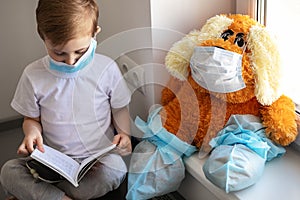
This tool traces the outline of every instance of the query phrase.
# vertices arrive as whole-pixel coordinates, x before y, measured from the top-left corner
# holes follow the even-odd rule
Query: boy
[[[79,162],[83,159],[112,143],[117,144],[118,154],[111,153],[100,159],[81,181],[79,187],[73,187],[68,181],[62,181],[56,184],[51,184],[41,181],[36,181],[30,173],[25,164],[30,158],[19,158],[9,161],[2,167],[1,176],[1,184],[6,192],[21,200],[48,199],[86,199],[97,198],[118,187],[124,179],[127,169],[120,155],[125,155],[131,153],[131,143],[129,135],[129,117],[127,106],[130,101],[130,93],[115,62],[108,57],[95,53],[96,43],[95,36],[100,32],[100,28],[97,24],[99,11],[95,0],[40,0],[36,10],[37,28],[47,50],[48,55],[32,63],[26,67],[21,77],[11,104],[14,109],[24,116],[23,128],[24,138],[18,149],[18,154],[28,155],[34,150],[34,146],[44,153],[43,142],[48,145],[74,158]],[[19,180],[13,179],[17,176]]]

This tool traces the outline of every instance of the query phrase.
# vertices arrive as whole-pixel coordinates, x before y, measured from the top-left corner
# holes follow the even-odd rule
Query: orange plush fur
[[[292,100],[286,96],[281,94],[275,97],[270,101],[259,101],[258,96],[264,99],[265,88],[262,93],[256,92],[258,83],[263,76],[258,77],[259,69],[255,67],[253,63],[254,57],[252,57],[256,52],[247,44],[246,49],[237,46],[234,41],[237,33],[243,33],[245,43],[249,42],[249,35],[250,29],[254,26],[264,29],[264,27],[246,15],[240,15],[221,15],[221,17],[229,19],[228,25],[223,31],[230,29],[235,33],[226,40],[222,39],[220,34],[211,37],[197,31],[191,32],[188,36],[192,42],[189,45],[193,44],[203,46],[217,46],[243,55],[242,64],[242,74],[246,87],[238,91],[224,94],[211,92],[198,85],[192,78],[189,67],[189,59],[191,55],[184,58],[186,52],[184,48],[183,52],[169,52],[166,58],[166,67],[172,75],[167,85],[163,90],[161,99],[163,107],[161,114],[164,127],[179,138],[200,148],[202,146],[206,152],[210,150],[208,143],[224,126],[231,115],[236,114],[251,114],[260,117],[264,126],[266,127],[266,135],[276,143],[285,146],[294,141],[297,135],[297,126],[296,121],[295,106]],[[186,63],[179,65],[177,59],[181,59]],[[200,33],[205,39],[199,39]],[[172,65],[177,65],[174,72]],[[211,26],[208,21],[206,26]],[[267,76],[264,81],[269,81]],[[178,46],[180,42],[173,44]],[[170,63],[167,59],[173,59]],[[274,76],[276,76],[275,68],[274,70]],[[275,83],[275,91],[277,86]]]

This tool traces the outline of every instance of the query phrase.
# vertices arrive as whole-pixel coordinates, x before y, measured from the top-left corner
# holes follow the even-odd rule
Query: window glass
[[[266,27],[276,35],[280,49],[281,57],[282,61],[283,75],[283,81],[282,79],[284,93],[293,99],[295,103],[300,104],[300,44],[300,40],[298,37],[300,29],[300,0],[264,0],[268,2],[266,2],[264,11],[265,23]]]

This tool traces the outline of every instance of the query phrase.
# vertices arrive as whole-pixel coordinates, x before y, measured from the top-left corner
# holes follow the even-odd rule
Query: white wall
[[[45,50],[41,43],[35,27],[35,18],[34,14],[37,0],[21,1],[13,1],[8,0],[0,2],[0,70],[0,121],[6,120],[16,116],[17,114],[11,109],[10,104],[18,79],[24,67],[29,63],[45,54]]]
[[[150,36],[143,36],[142,38],[140,34],[130,34],[127,32],[132,32],[139,29],[139,28],[151,26],[150,11],[150,5],[149,0],[127,0],[123,1],[117,0],[97,0],[100,7],[100,14],[99,25],[101,26],[102,30],[98,36],[98,43],[99,41],[98,52],[110,55],[112,57],[119,56],[120,53],[126,53],[129,51],[134,51],[137,45],[141,45],[137,42],[141,41],[143,43],[149,42]],[[130,38],[125,37],[133,35],[134,37]],[[137,37],[141,37],[139,41],[136,37]]]
[[[168,78],[168,75],[163,67],[163,59],[170,46],[188,32],[193,29],[199,28],[205,23],[206,19],[216,14],[225,13],[234,13],[236,5],[235,0],[127,0],[98,0],[100,8],[100,19],[99,23],[102,28],[101,32],[97,38],[99,44],[97,52],[104,53],[116,59],[123,54],[126,54],[145,70],[146,78],[146,94],[142,95],[138,92],[134,93],[135,105],[131,107],[135,108],[134,113],[145,117],[147,114],[147,109],[153,104],[159,101],[160,92],[161,88]],[[18,79],[27,64],[46,54],[45,50],[42,42],[36,32],[35,15],[35,11],[37,0],[17,1],[11,1],[7,0],[0,3],[0,25],[1,29],[0,34],[0,92],[1,96],[0,101],[0,122],[20,116],[10,108],[10,104]],[[155,87],[149,86],[154,83]]]

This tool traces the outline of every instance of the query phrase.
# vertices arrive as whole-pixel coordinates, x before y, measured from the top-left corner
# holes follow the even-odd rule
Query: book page
[[[43,147],[44,145],[45,152],[43,153],[37,149],[36,149],[32,152],[31,157],[38,161],[42,163],[59,173],[63,176],[68,180],[73,183],[76,178],[76,175],[79,168],[79,163],[74,160],[70,157],[48,146],[44,144]]]
[[[116,147],[116,144],[113,144],[103,149],[97,153],[83,160],[80,166],[76,176],[78,180],[79,181],[84,175],[96,162],[98,158],[99,158],[106,153],[107,153],[112,150]],[[89,166],[86,166],[87,165]]]

